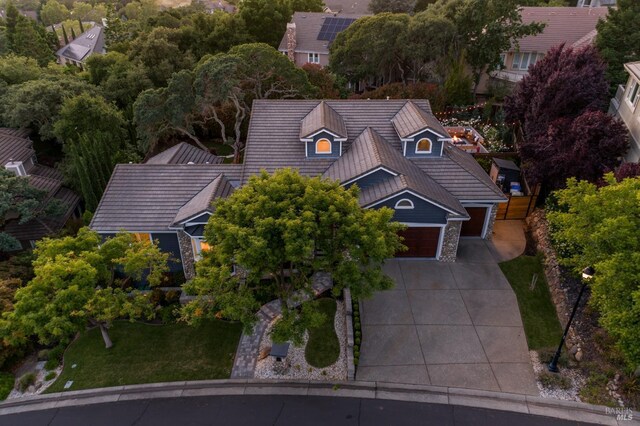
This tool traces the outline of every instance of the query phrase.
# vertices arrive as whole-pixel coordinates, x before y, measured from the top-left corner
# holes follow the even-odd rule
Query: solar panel
[[[344,30],[357,19],[351,18],[347,18],[327,17],[324,21],[317,38],[319,40],[323,40],[332,42],[336,37],[338,33]]]

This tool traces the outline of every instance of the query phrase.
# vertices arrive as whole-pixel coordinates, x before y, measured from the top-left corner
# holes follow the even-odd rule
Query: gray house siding
[[[178,272],[183,270],[183,267],[181,261],[180,247],[178,241],[177,234],[173,233],[157,233],[155,234],[151,234],[152,240],[157,241],[160,249],[164,252],[169,253],[172,259],[169,263],[169,265],[171,272]]]
[[[374,208],[380,208],[384,206],[394,209],[396,202],[402,199],[410,199],[414,205],[414,209],[401,209],[395,210],[393,220],[400,222],[411,223],[447,224],[446,214],[448,213],[444,210],[432,204],[410,194],[401,194],[382,203],[375,205]]]
[[[406,152],[405,156],[408,157],[420,158],[421,157],[440,157],[441,155],[443,141],[437,141],[438,137],[430,131],[424,131],[414,137],[412,141],[405,142],[406,146]],[[432,145],[431,153],[425,154],[417,154],[415,151],[417,142],[425,137],[431,141]]]
[[[334,137],[327,132],[323,131],[313,137],[313,141],[309,142],[306,142],[307,146],[307,158],[339,158],[341,154],[341,143],[338,141],[334,141]],[[315,151],[316,142],[321,138],[325,138],[332,142],[332,154],[316,154]]]
[[[359,179],[354,182],[344,186],[347,188],[356,183],[360,189],[363,189],[377,184],[394,176],[383,170],[379,170]]]

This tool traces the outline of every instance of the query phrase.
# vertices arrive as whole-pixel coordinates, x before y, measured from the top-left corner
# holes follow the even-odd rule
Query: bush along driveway
[[[82,335],[68,347],[64,357],[64,368],[58,379],[46,392],[54,392],[133,384],[189,380],[229,378],[237,345],[241,334],[241,324],[222,321],[206,321],[196,327],[180,324],[156,325],[119,321],[109,330],[115,346],[106,350],[98,329],[92,329]],[[69,381],[73,382],[66,390],[64,385]]]
[[[457,387],[538,395],[517,300],[513,290],[497,264],[489,241],[470,239],[461,241],[456,263],[446,263],[422,260],[389,260],[385,266],[385,272],[394,279],[396,286],[393,290],[377,293],[373,299],[362,301],[362,344],[356,379]]]

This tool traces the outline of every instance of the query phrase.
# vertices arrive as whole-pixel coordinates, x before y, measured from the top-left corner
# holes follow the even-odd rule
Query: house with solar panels
[[[295,12],[291,22],[287,24],[287,28],[279,47],[279,51],[287,55],[292,62],[299,66],[309,63],[317,64],[324,67],[329,64],[329,47],[339,33],[344,30],[360,17],[368,15],[355,14],[320,13],[304,12]]]
[[[93,54],[105,54],[104,28],[98,25],[96,25],[83,33],[75,39],[71,41],[56,52],[57,62],[62,65],[69,64],[84,68],[85,61]]]

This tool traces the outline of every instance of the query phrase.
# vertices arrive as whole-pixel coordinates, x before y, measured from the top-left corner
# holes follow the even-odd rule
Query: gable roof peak
[[[407,100],[403,106],[391,120],[395,129],[401,139],[406,139],[424,130],[430,129],[441,136],[446,137],[447,133],[438,120],[431,112],[425,111],[419,107],[411,100]]]
[[[304,139],[307,138],[321,130],[326,130],[334,134],[340,138],[347,138],[347,130],[346,125],[342,117],[326,102],[323,100],[318,103],[318,105],[314,108],[301,120],[300,135],[300,139]]]

